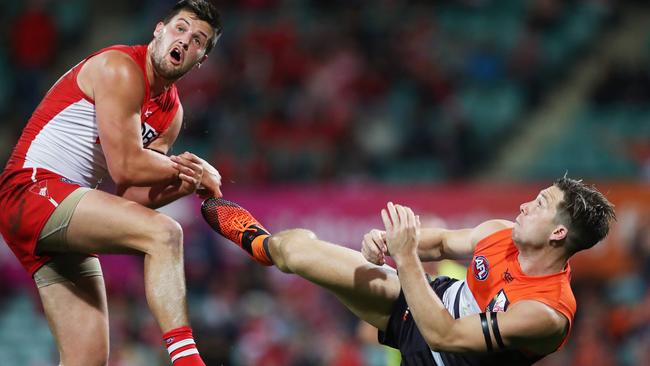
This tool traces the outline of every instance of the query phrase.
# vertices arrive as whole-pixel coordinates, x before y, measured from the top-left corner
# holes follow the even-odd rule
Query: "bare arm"
[[[467,259],[472,257],[475,248],[478,242],[483,238],[495,232],[512,226],[511,222],[504,220],[489,220],[473,228],[455,230],[451,230],[436,228],[431,228],[421,229],[417,247],[417,255],[421,261],[437,261],[445,259]],[[385,260],[384,255],[390,255],[386,244],[385,231],[373,230],[365,235],[362,244],[362,253],[367,260],[376,264],[383,265]]]
[[[431,228],[421,230],[417,251],[419,258],[423,261],[436,261],[444,259],[467,259],[471,258],[478,242],[482,239],[498,231],[512,226],[512,222],[504,220],[490,220],[480,224],[474,228],[469,229],[451,230]]]
[[[428,345],[434,350],[448,352],[488,352],[486,337],[479,314],[454,319],[428,284],[420,261],[416,252],[419,233],[419,220],[409,208],[389,203],[388,209],[382,211],[382,218],[386,227],[387,244],[396,262],[401,286],[413,318]],[[568,327],[568,320],[563,316],[548,306],[536,301],[522,301],[511,306],[507,312],[498,314],[496,320],[504,348],[526,349],[537,354],[546,354],[554,351],[561,343]],[[486,331],[487,336],[495,349],[499,349],[491,318],[485,317],[488,321]]]
[[[179,172],[178,179],[170,183],[162,183],[147,187],[142,187],[123,185],[118,186],[117,194],[123,197],[151,208],[161,207],[189,194],[196,193],[205,198],[212,196],[221,197],[220,189],[221,177],[217,170],[198,156],[186,152],[177,156],[172,156],[171,158]],[[168,129],[154,140],[146,149],[165,155],[170,150],[178,135],[183,122],[183,109],[181,105]]]
[[[185,178],[184,180],[180,177],[170,183],[164,183],[158,184],[148,187],[141,187],[122,184],[117,187],[117,195],[136,202],[151,208],[159,208],[193,192],[199,182],[193,182],[190,178],[196,179],[197,172],[189,171],[190,167],[183,167]],[[158,153],[164,156],[170,149],[178,135],[182,124],[183,112],[182,106],[179,106],[178,110],[172,122],[167,130],[156,138],[146,149]],[[191,184],[194,183],[194,188]]]
[[[488,352],[487,345],[479,314],[454,319],[428,284],[421,263],[414,254],[413,255],[396,260],[401,285],[411,313],[424,339],[433,350],[444,352]],[[504,348],[524,349],[542,355],[555,351],[561,343],[568,327],[568,319],[546,305],[536,301],[521,301],[511,306],[508,311],[496,314],[497,324]],[[494,351],[499,349],[492,324],[491,314],[486,316],[490,341]]]
[[[145,94],[143,74],[137,65],[129,56],[117,51],[108,51],[92,58],[83,68],[79,76],[80,87],[95,100],[96,117],[99,137],[105,156],[110,175],[118,185],[147,186],[172,183],[177,179],[178,171],[173,163],[168,157],[146,149],[142,146],[140,112]]]

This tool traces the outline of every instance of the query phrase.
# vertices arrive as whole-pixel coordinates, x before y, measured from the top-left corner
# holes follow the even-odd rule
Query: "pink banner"
[[[381,228],[380,211],[388,201],[407,205],[420,215],[423,226],[439,226],[453,229],[458,228],[472,227],[485,220],[493,218],[512,220],[518,215],[520,204],[534,199],[539,191],[549,184],[468,184],[399,186],[368,184],[310,186],[300,185],[265,187],[224,187],[225,197],[246,207],[272,231],[301,227],[311,229],[322,239],[358,249],[363,235],[372,228]],[[630,263],[623,246],[630,229],[622,226],[629,223],[630,217],[642,217],[650,211],[650,190],[647,186],[626,184],[597,186],[616,204],[619,216],[624,215],[623,222],[614,223],[609,238],[592,249],[578,254],[571,261],[577,276],[602,277],[617,273],[636,270]]]

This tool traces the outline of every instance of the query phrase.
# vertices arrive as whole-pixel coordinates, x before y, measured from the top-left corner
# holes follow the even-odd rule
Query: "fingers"
[[[216,180],[217,178],[220,184],[221,181],[221,176],[217,169],[201,158],[197,156],[196,157],[200,162],[203,167],[205,173],[209,174],[215,177]]]
[[[202,159],[201,159],[197,156],[196,155],[186,151],[178,156],[185,159],[190,161],[196,164],[201,165],[203,161]]]
[[[388,202],[387,207],[390,219],[391,219],[393,226],[393,228],[399,228],[400,224],[400,222],[398,214],[396,207],[392,202]]]
[[[383,253],[374,245],[372,243],[364,242],[361,250],[362,254],[367,261],[378,265],[382,265],[385,263],[385,259]]]
[[[192,168],[192,170],[203,170],[203,166],[200,162],[196,160],[196,155],[185,153],[180,155],[174,155],[170,156],[171,160],[176,163],[186,167]]]
[[[382,209],[382,219],[386,228],[386,231],[396,230],[400,228],[400,219],[397,206],[392,203],[393,202],[388,202],[386,209]]]
[[[187,152],[181,155],[189,157],[187,158],[202,167],[203,171],[201,183],[203,189],[198,193],[201,198],[216,197],[222,197],[223,195],[221,189],[221,176],[217,169],[201,158],[193,154]]]
[[[170,159],[175,163],[174,167],[179,170],[179,172],[184,174],[191,175],[201,176],[203,172],[203,168],[201,164],[196,162],[192,158],[193,154],[189,154],[192,156],[188,156],[187,154],[183,154],[178,156],[170,156]]]
[[[372,238],[373,240],[377,245],[381,251],[383,253],[387,254],[388,251],[386,243],[386,236],[385,231],[377,230],[375,229],[371,231]]]
[[[187,175],[183,173],[179,173],[179,176],[178,176],[181,181],[184,181],[194,186],[198,185],[198,180],[191,176]]]
[[[409,228],[415,228],[415,215],[410,207],[400,206],[402,207],[406,217],[406,226]]]
[[[419,216],[416,216],[410,207],[404,206],[390,202],[387,202],[387,209],[382,209],[382,218],[387,231],[392,230],[396,230],[410,228],[419,228]]]
[[[218,198],[222,197],[223,195],[220,188],[220,180],[219,182],[219,186],[218,184],[215,188],[214,196]]]
[[[383,232],[379,230],[373,229],[369,233],[365,234],[362,243],[362,248],[361,252],[365,259],[372,263],[379,265],[385,264],[385,251],[386,246],[382,237]]]
[[[388,232],[392,231],[393,226],[390,218],[388,213],[386,209],[382,209],[381,212],[382,221],[383,221],[386,231]]]
[[[395,205],[395,209],[398,215],[399,223],[399,229],[403,230],[403,229],[407,228],[408,222],[408,215],[405,207],[401,205]]]

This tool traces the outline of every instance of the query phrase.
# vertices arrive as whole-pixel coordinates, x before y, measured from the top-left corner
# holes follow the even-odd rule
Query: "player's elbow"
[[[418,248],[417,252],[419,257],[422,261],[437,261],[442,259],[442,253],[439,246],[436,246],[432,248]]]
[[[451,326],[446,332],[427,332],[428,334],[423,334],[423,336],[428,345],[430,349],[436,352],[462,352],[467,350],[463,346],[464,338],[458,334]]]
[[[456,352],[459,350],[454,345],[454,340],[450,339],[444,335],[440,337],[425,339],[429,347],[432,351],[439,352]]]
[[[438,333],[432,334],[431,333],[427,335],[423,335],[426,342],[431,350],[438,352],[442,352],[446,351],[449,347],[450,340],[448,338],[445,334],[440,334]]]
[[[120,174],[111,174],[111,176],[116,185],[121,186],[133,186],[134,184],[133,180],[128,178],[126,175]]]

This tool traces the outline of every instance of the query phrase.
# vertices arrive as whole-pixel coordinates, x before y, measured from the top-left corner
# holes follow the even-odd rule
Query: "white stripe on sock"
[[[177,359],[199,353],[197,349],[196,348],[192,348],[181,352],[172,357],[171,362],[172,360],[172,365]]]
[[[176,350],[180,348],[188,345],[195,344],[195,342],[193,339],[189,338],[190,339],[185,339],[174,343],[168,347],[168,352],[170,355]]]

